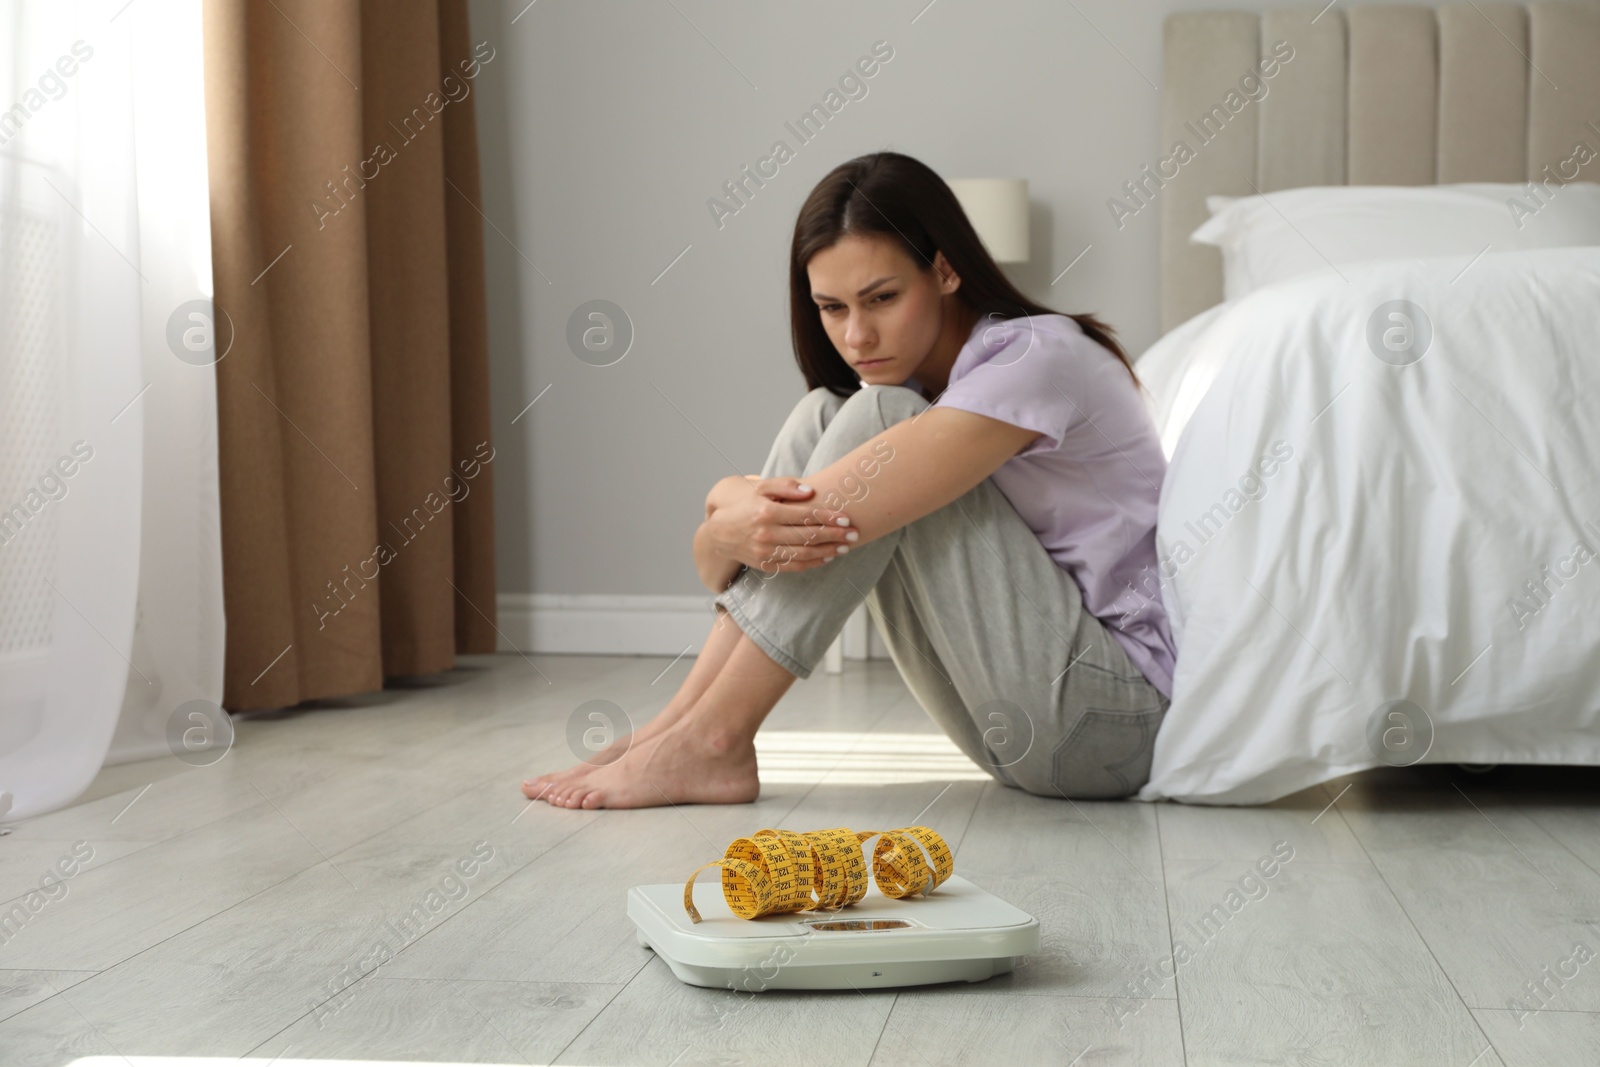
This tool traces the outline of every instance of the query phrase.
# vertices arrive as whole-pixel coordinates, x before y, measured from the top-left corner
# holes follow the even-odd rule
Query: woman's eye
[[[843,304],[832,303],[831,304],[819,305],[819,311],[826,313],[831,313],[843,308]],[[888,292],[875,295],[872,299],[874,303],[881,301],[888,300],[898,295],[896,292]]]

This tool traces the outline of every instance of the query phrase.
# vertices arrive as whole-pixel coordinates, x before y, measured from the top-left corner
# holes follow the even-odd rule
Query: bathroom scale
[[[753,991],[769,989],[859,989],[921,985],[957,981],[976,982],[1013,970],[1020,958],[1038,951],[1042,940],[1037,919],[954,874],[929,895],[892,899],[871,887],[860,902],[834,911],[793,912],[742,920],[730,910],[716,881],[696,889],[695,902],[703,921],[694,924],[684,910],[683,883],[635,886],[628,891],[627,914],[636,926],[637,942],[662,958],[681,981],[695,986]]]

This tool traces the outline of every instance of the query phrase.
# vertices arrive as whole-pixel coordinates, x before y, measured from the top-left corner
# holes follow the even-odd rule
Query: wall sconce
[[[1030,258],[1028,215],[1028,184],[1026,179],[1014,178],[952,179],[949,184],[991,256],[999,263],[1026,263]]]

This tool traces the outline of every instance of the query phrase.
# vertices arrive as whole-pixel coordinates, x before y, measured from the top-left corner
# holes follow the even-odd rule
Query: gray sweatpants
[[[911,693],[962,750],[1000,782],[1040,795],[1080,798],[1122,797],[1134,793],[1148,781],[1154,738],[1170,702],[1141,673],[1101,622],[1084,608],[1077,584],[1054,560],[990,477],[961,497],[915,521],[810,570],[769,574],[746,566],[713,602],[777,663],[803,680],[808,677],[863,599]],[[817,387],[796,404],[774,443],[761,476],[803,476],[824,469],[897,422],[930,407],[920,393],[903,386],[871,385],[844,399]],[[871,492],[872,478],[857,473],[845,496],[863,500]],[[871,475],[893,469],[892,457]],[[819,493],[808,502],[826,507]]]

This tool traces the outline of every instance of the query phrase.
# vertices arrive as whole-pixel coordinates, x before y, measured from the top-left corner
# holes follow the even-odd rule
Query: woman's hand
[[[707,497],[706,536],[718,555],[761,570],[765,574],[807,570],[833,559],[859,537],[842,511],[820,508],[808,502],[816,490],[794,477],[767,478],[731,477],[721,480]]]

